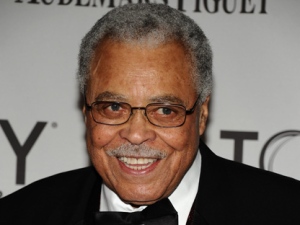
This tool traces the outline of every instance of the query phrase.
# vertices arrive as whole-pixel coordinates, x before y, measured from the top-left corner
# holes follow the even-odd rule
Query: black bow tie
[[[139,212],[128,213],[124,212],[95,212],[94,217],[95,225],[178,225],[178,218],[177,213],[170,201],[166,198],[146,207],[143,211]]]

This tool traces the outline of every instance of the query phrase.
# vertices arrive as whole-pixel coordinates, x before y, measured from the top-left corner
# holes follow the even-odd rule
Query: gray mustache
[[[153,158],[162,159],[166,157],[167,155],[166,153],[160,150],[154,149],[148,146],[143,144],[140,145],[124,144],[117,148],[109,150],[106,152],[109,156],[120,157],[125,156],[129,157],[144,158]]]

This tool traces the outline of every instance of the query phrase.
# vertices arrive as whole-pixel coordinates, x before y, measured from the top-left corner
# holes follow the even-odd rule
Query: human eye
[[[117,113],[122,111],[125,110],[124,107],[122,103],[114,102],[102,102],[101,105],[101,110],[107,113]]]
[[[117,111],[121,110],[121,105],[120,104],[116,102],[111,102],[113,103],[108,104],[106,108],[108,109],[106,110]]]
[[[151,107],[151,108],[152,109],[147,112],[150,114],[149,116],[159,119],[157,118],[165,119],[167,118],[172,119],[176,118],[182,114],[183,113],[181,108],[173,105],[156,105]]]
[[[160,115],[170,115],[175,112],[174,111],[171,107],[170,107],[159,107],[156,109],[156,113]]]
[[[98,113],[104,116],[115,116],[119,115],[124,114],[127,112],[127,109],[124,104],[116,102],[99,102],[96,104],[96,108],[98,112]]]
[[[169,127],[170,126],[176,126],[182,122],[182,118],[184,118],[185,114],[185,108],[181,106],[177,105],[159,104],[154,103],[147,106],[146,109],[147,116],[149,120],[152,123],[161,126]]]

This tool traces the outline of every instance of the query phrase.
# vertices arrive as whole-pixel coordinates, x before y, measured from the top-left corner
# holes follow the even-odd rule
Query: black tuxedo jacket
[[[275,225],[300,224],[300,182],[293,179],[247,166],[221,158],[213,154],[204,143],[200,143],[200,148],[202,160],[201,174],[198,193],[195,200],[192,214],[193,218],[192,224],[209,225],[222,225],[226,224],[235,225]],[[86,168],[60,174],[38,181],[0,200],[0,225],[7,225],[80,225],[91,224],[91,213],[98,210],[100,195],[100,189],[102,180],[92,167]]]

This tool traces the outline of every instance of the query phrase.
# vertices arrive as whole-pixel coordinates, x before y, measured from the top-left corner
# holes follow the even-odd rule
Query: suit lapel
[[[195,201],[194,222],[193,224],[209,225],[222,224],[222,222],[218,219],[222,216],[224,209],[221,199],[222,199],[222,193],[220,190],[226,189],[228,185],[226,181],[226,171],[222,168],[222,164],[217,156],[200,140],[200,146],[199,146],[202,158],[200,179],[198,191]]]
[[[54,208],[49,216],[47,221],[47,225],[84,225],[89,224],[90,214],[95,210],[99,210],[99,205],[101,186],[102,181],[100,177],[92,167],[91,170],[92,170],[84,180],[81,180],[81,183],[69,190],[67,195],[63,197],[61,204],[53,206]]]
[[[98,179],[97,179],[94,184],[88,202],[86,206],[86,209],[84,217],[85,224],[94,224],[94,220],[93,220],[95,211],[96,212],[99,211],[100,202],[101,188],[102,183],[102,179]],[[98,177],[100,178],[100,176]]]

